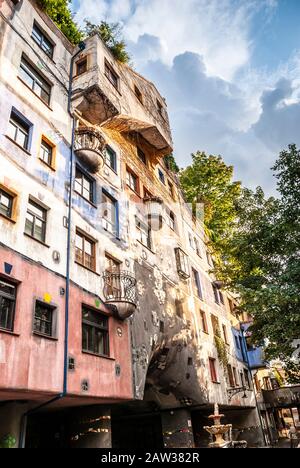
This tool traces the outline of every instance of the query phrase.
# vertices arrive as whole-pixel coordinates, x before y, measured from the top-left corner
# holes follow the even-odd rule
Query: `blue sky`
[[[73,9],[77,22],[82,23],[84,18],[97,22],[103,19],[120,22],[123,26],[123,32],[136,69],[154,82],[167,100],[175,147],[175,155],[181,167],[190,163],[190,153],[200,150],[213,154],[221,154],[227,163],[235,166],[235,177],[251,188],[261,184],[268,194],[274,193],[274,181],[270,169],[280,150],[292,142],[300,144],[300,0],[184,0],[92,0],[73,0]]]

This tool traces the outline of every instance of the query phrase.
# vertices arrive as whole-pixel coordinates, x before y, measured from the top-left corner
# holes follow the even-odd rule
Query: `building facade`
[[[243,356],[243,337],[236,331],[232,309],[233,300],[212,274],[213,262],[202,222],[185,202],[177,177],[168,167],[165,159],[173,148],[166,102],[154,85],[128,66],[118,63],[98,35],[93,35],[76,49],[32,0],[5,1],[1,3],[0,98],[0,435],[13,434],[20,446],[154,448],[207,446],[209,440],[203,428],[215,402],[219,403],[227,421],[234,424],[234,437],[245,439],[252,446],[263,444],[248,360]]]

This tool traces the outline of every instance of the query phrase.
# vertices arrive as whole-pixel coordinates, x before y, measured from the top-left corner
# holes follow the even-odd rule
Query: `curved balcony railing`
[[[78,158],[87,166],[90,171],[94,173],[99,171],[104,164],[104,154],[106,143],[104,138],[99,131],[92,127],[79,127],[76,131],[75,135],[75,139],[74,150]]]
[[[111,304],[117,307],[116,308],[118,317],[123,320],[131,316],[134,312],[136,308],[136,280],[130,272],[125,271],[111,272],[106,270],[103,274],[104,285],[103,292],[106,304]]]

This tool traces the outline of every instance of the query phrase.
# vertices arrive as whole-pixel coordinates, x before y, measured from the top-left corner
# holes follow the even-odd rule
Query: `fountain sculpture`
[[[232,424],[227,424],[225,425],[221,424],[221,420],[224,416],[223,414],[219,414],[219,407],[217,403],[215,403],[214,408],[214,414],[209,416],[209,419],[213,419],[214,426],[205,426],[204,429],[212,435],[215,436],[215,441],[208,445],[212,448],[224,448],[228,447],[231,443],[231,441],[225,441],[223,437],[225,434],[232,430]]]

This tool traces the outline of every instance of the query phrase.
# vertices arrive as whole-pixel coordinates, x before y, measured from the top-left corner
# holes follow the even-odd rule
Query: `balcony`
[[[265,403],[273,407],[291,407],[300,405],[300,386],[298,385],[288,387],[284,387],[274,390],[262,390],[263,398]]]
[[[115,306],[114,308],[116,314],[119,319],[124,320],[132,315],[136,309],[136,280],[129,271],[121,271],[113,272],[107,271],[103,273],[104,286],[103,289],[103,294],[105,299],[105,303]]]
[[[157,158],[170,154],[173,146],[166,104],[153,84],[138,74],[128,66],[120,63],[115,59],[97,34],[86,39],[86,49],[78,58],[87,55],[89,63],[87,71],[81,75],[75,76],[73,84],[73,104],[81,114],[83,118],[95,125],[99,125],[110,130],[126,134],[138,134],[151,146]],[[137,88],[140,94],[135,93]]]
[[[268,364],[264,357],[264,352],[262,347],[258,347],[256,348],[252,348],[247,350],[249,365],[251,369],[255,369],[266,368]]]
[[[99,171],[104,164],[104,153],[106,144],[104,138],[100,132],[92,127],[79,127],[76,131],[75,135],[75,139],[74,150],[77,157],[87,168],[90,172],[95,173]]]

